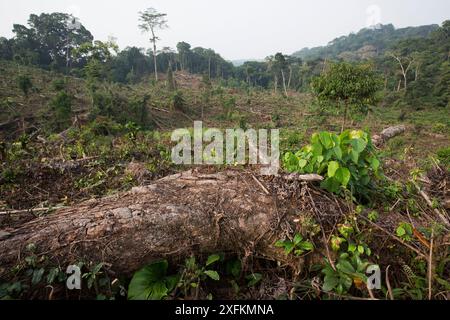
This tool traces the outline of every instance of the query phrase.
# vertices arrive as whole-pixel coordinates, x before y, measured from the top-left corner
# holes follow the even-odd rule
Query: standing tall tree
[[[404,89],[407,90],[408,78],[408,73],[411,67],[413,66],[414,62],[414,58],[411,54],[411,56],[401,56],[400,54],[393,52],[388,52],[387,55],[391,57],[397,61],[400,67],[401,73],[403,77],[404,85]],[[398,90],[400,90],[401,81],[399,84]]]
[[[191,53],[191,45],[185,42],[179,42],[177,45],[177,51],[178,51],[180,67],[182,71],[188,69],[189,65],[189,63],[188,61],[190,57]]]
[[[275,72],[277,72],[281,73],[282,78],[282,82],[285,95],[288,96],[288,94],[286,84],[286,80],[285,71],[288,65],[286,59],[286,57],[281,53],[277,53],[274,58],[275,60]]]
[[[320,102],[325,105],[329,105],[344,109],[344,114],[342,126],[342,132],[344,131],[346,124],[349,111],[351,107],[362,110],[366,107],[375,104],[377,100],[376,92],[381,88],[382,80],[369,64],[353,64],[344,62],[342,63],[331,63],[322,75],[314,78],[312,82],[312,88],[313,92]]]
[[[168,27],[166,18],[167,14],[157,12],[154,8],[149,8],[144,11],[139,13],[139,20],[141,23],[138,27],[144,32],[152,33],[150,40],[153,45],[153,59],[155,76],[155,80],[158,81],[157,58],[156,42],[161,39],[156,36],[156,30],[162,30]]]
[[[13,24],[13,32],[15,33],[14,42],[14,50],[21,56],[25,57],[31,54],[36,57],[36,63],[42,66],[51,66],[56,69],[66,68],[71,62],[71,52],[86,43],[91,43],[93,39],[92,34],[74,17],[64,13],[53,13],[49,14],[43,13],[39,15],[31,14],[28,21],[28,27],[18,24]]]

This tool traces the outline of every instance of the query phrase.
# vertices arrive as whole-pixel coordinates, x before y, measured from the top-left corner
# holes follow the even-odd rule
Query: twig
[[[56,210],[65,208],[69,208],[67,207],[61,206],[63,207],[56,207],[40,208],[30,209],[20,210],[16,210],[4,211],[0,212],[0,215],[21,214],[32,213],[39,212],[43,212],[52,210]]]
[[[252,177],[255,181],[267,195],[270,195],[270,193],[264,185],[252,174]]]
[[[431,300],[432,298],[432,286],[433,262],[433,258],[432,260],[433,254],[434,234],[434,229],[432,229],[431,235],[430,246],[428,264],[428,292],[429,290],[428,299]]]
[[[294,181],[296,180],[308,182],[319,182],[324,180],[324,178],[322,176],[315,174],[299,175],[301,174],[292,173],[294,174],[291,174],[283,176],[284,179],[290,181]]]
[[[381,231],[390,236],[408,248],[415,252],[419,255],[423,257],[427,260],[429,260],[428,259],[427,255],[423,253],[416,248],[408,244],[404,241],[398,237],[394,235],[380,226],[375,223],[374,223],[365,217],[361,215],[360,217],[362,218],[373,226],[380,230]]]
[[[430,208],[434,210],[434,211],[445,225],[450,228],[450,224],[447,219],[438,209],[433,207],[433,203],[431,201],[429,197],[425,192],[421,190],[419,186],[415,184],[416,188],[418,189],[419,193],[426,202]]]
[[[400,199],[398,199],[395,203],[390,209],[391,213],[400,201]]]
[[[151,107],[151,109],[152,109],[163,112],[168,113],[170,113],[170,111],[158,108],[154,107]]]
[[[391,265],[387,266],[386,270],[386,274],[385,278],[386,284],[387,287],[390,300],[394,300],[394,298],[390,282],[389,275],[389,270],[390,266]]]
[[[366,287],[369,293],[370,298],[373,300],[379,300],[377,299],[376,299],[374,295],[372,290],[370,288],[368,284],[366,284]]]

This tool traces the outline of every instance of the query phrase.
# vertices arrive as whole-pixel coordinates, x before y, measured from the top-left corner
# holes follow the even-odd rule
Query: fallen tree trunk
[[[379,134],[381,135],[374,135],[372,138],[373,144],[378,147],[382,146],[384,143],[397,136],[402,134],[406,131],[406,127],[403,125],[398,125],[400,126],[396,126],[390,127],[384,130]]]
[[[274,188],[269,185],[270,195],[263,191],[258,183],[252,179],[253,174],[231,171],[214,174],[201,174],[191,171],[162,179],[149,186],[135,188],[129,192],[82,203],[74,207],[60,210],[52,214],[31,221],[16,229],[0,231],[0,275],[5,274],[26,256],[25,247],[29,244],[34,244],[37,253],[59,262],[62,267],[84,259],[95,262],[104,262],[111,265],[112,271],[120,273],[130,273],[147,263],[156,259],[167,258],[182,258],[191,254],[221,252],[249,253],[281,261],[287,259],[282,250],[275,248],[273,243],[296,231],[293,222],[298,216],[299,211],[286,204],[278,207],[278,203],[283,200]],[[323,210],[335,213],[340,212],[335,201],[328,200]],[[293,190],[303,185],[297,180],[289,184],[292,194],[300,194],[299,190]],[[313,214],[313,208],[303,203],[301,214]],[[289,191],[280,192],[288,198]]]

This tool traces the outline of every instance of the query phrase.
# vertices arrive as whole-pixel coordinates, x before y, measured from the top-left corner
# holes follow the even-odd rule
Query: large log
[[[0,229],[0,276],[6,273],[26,256],[25,246],[33,243],[38,253],[59,262],[62,266],[77,262],[82,258],[89,261],[111,264],[112,271],[120,273],[130,273],[152,260],[164,258],[182,258],[193,253],[232,252],[251,253],[280,261],[287,259],[283,252],[272,245],[275,241],[283,238],[290,232],[295,232],[296,226],[291,226],[294,220],[298,219],[299,209],[289,209],[288,205],[279,206],[281,199],[269,185],[270,195],[261,188],[261,180],[249,173],[234,171],[212,174],[202,174],[195,171],[190,171],[162,179],[149,186],[135,188],[129,192],[85,202],[71,208],[66,208],[27,223],[16,229]],[[340,211],[334,201],[328,201],[329,205],[324,210],[335,213]],[[312,209],[303,205],[302,214],[314,214]],[[301,187],[299,180],[289,183],[291,189],[296,185]],[[301,191],[293,190],[293,194],[300,194]],[[280,192],[288,197],[287,190]]]
[[[406,127],[403,125],[398,125],[400,126],[395,126],[384,129],[380,134],[381,135],[374,135],[372,138],[373,144],[378,147],[382,146],[385,143],[391,139],[397,136],[402,134],[406,131]]]

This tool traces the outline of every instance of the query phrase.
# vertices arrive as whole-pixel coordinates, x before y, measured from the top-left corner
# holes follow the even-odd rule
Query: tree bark
[[[291,261],[282,250],[274,247],[274,242],[287,237],[286,230],[296,230],[293,222],[298,215],[298,210],[289,209],[289,205],[277,205],[280,200],[263,178],[253,180],[251,174],[235,171],[230,171],[214,174],[203,174],[190,171],[164,178],[149,186],[135,188],[129,192],[85,202],[73,207],[59,210],[52,214],[37,218],[17,228],[0,230],[0,276],[4,275],[27,256],[26,245],[33,243],[36,248],[36,254],[43,255],[65,267],[83,259],[94,262],[103,262],[109,264],[113,272],[128,274],[154,260],[164,258],[179,260],[191,254],[226,252],[243,253],[251,253],[279,261]],[[329,201],[327,207],[333,214],[340,211],[335,202]],[[269,196],[256,181],[263,181],[271,192]],[[309,211],[305,208],[301,215]],[[286,222],[289,226],[282,227]],[[292,193],[298,195],[299,191]],[[299,263],[297,258],[295,264]]]
[[[156,43],[157,39],[154,32],[153,28],[151,29],[152,37],[153,37],[151,40],[153,44],[153,58],[154,66],[155,78],[156,82],[158,82],[158,78],[157,61],[157,56]]]
[[[283,70],[281,70],[283,84],[283,88],[285,93],[286,98],[288,95],[288,94],[286,86],[286,82],[285,75]]]

